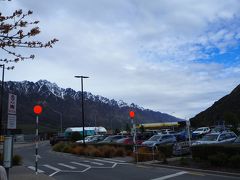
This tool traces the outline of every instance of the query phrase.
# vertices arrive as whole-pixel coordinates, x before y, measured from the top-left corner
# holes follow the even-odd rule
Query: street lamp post
[[[3,122],[3,100],[4,86],[4,76],[5,66],[6,65],[2,64],[0,66],[1,67],[3,68],[2,75],[1,91],[1,95],[0,110],[0,128],[1,134],[0,135],[3,135],[3,125],[4,127]]]
[[[81,92],[82,102],[82,119],[83,133],[83,143],[85,146],[85,130],[84,115],[84,101],[83,86],[83,79],[86,78],[90,78],[86,76],[75,76],[75,78],[81,78],[81,90],[82,94]]]

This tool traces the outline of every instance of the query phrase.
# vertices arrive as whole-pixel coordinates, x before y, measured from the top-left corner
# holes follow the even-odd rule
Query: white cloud
[[[30,80],[47,79],[56,83],[60,86],[80,89],[80,83],[72,77],[78,74],[89,75],[90,79],[86,80],[85,85],[86,90],[95,94],[99,94],[110,98],[121,99],[129,103],[133,102],[143,107],[170,113],[175,112],[175,114],[183,118],[192,116],[211,105],[214,101],[226,94],[239,83],[238,79],[240,66],[226,68],[225,66],[216,62],[205,64],[196,62],[197,59],[209,59],[216,53],[213,49],[223,53],[238,45],[240,31],[239,24],[239,16],[240,4],[238,0],[205,0],[201,1],[189,0],[164,0],[160,1],[134,0],[103,0],[99,1],[75,0],[70,1],[60,0],[43,1],[16,0],[5,4],[4,11],[9,12],[17,7],[27,10],[31,8],[34,12],[34,19],[39,19],[42,32],[39,38],[46,40],[55,36],[61,41],[52,49],[34,50],[37,61],[18,64],[15,71],[7,73],[6,80]],[[21,50],[28,54],[32,51]]]

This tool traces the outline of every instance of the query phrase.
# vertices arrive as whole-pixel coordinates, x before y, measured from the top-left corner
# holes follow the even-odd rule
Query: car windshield
[[[150,141],[156,141],[161,138],[161,136],[156,135],[152,136],[149,140]]]
[[[240,136],[233,142],[240,143]]]
[[[205,129],[203,128],[199,128],[194,131],[203,131]]]
[[[201,140],[202,141],[216,141],[218,137],[218,134],[207,134],[209,135],[205,135]]]

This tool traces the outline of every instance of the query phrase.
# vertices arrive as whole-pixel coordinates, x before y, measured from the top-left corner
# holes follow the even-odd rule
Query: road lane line
[[[89,168],[91,168],[91,166],[89,165],[77,162],[72,162],[70,163],[82,166]]]
[[[94,159],[95,161],[104,162],[111,163],[115,164],[117,162],[103,160],[101,159]]]
[[[31,166],[28,166],[28,168],[35,171],[35,167]],[[44,171],[39,169],[38,170],[37,169],[38,173],[44,173]]]
[[[189,172],[182,171],[174,174],[172,174],[165,176],[153,179],[150,180],[163,180],[171,178],[182,175],[187,173]]]
[[[118,162],[123,163],[127,162],[126,161],[115,159],[107,158],[103,158],[106,160]]]
[[[43,166],[53,170],[55,171],[59,171],[57,172],[61,171],[61,170],[57,168],[47,164],[43,165]]]
[[[103,163],[95,162],[85,160],[84,162],[91,163],[91,164],[100,165],[100,166],[105,165]]]
[[[76,167],[72,166],[62,163],[58,163],[58,165],[66,167],[72,169],[76,169]]]

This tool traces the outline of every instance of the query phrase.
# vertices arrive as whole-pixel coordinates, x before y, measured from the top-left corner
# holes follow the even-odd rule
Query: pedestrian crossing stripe
[[[58,165],[66,167],[72,169],[76,169],[76,167],[72,166],[62,163],[58,163]]]
[[[35,167],[33,166],[28,166],[28,168],[35,171]],[[36,171],[39,173],[44,173],[44,171],[39,169]]]

